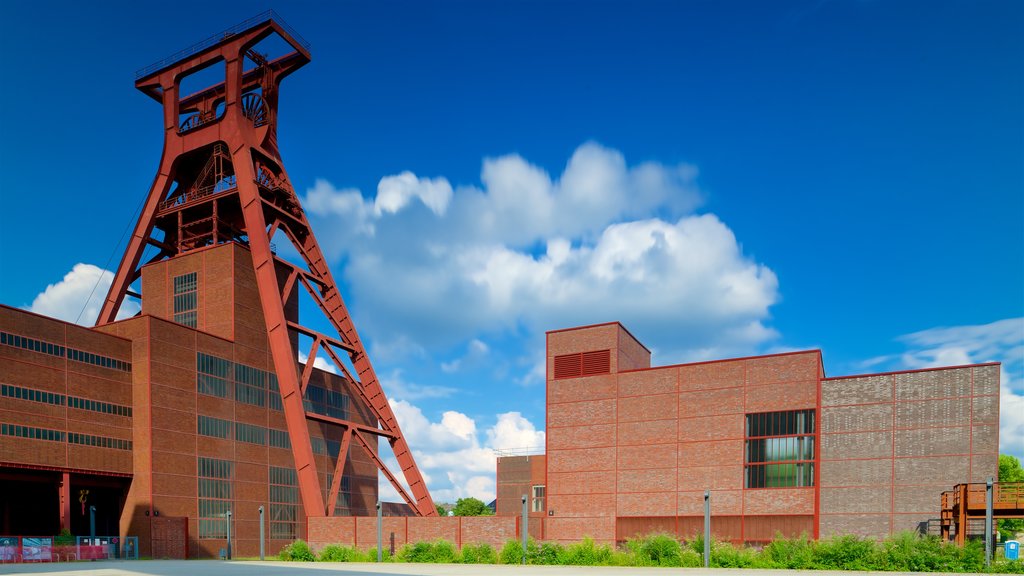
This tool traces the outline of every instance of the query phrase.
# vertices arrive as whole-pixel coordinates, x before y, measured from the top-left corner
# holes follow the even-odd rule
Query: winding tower
[[[349,445],[361,446],[418,516],[437,516],[436,509],[319,245],[283,165],[277,143],[278,97],[281,80],[311,61],[309,46],[273,12],[266,12],[138,72],[135,87],[163,105],[164,146],[160,166],[99,315],[97,327],[114,322],[125,298],[142,298],[141,288],[132,288],[142,276],[142,266],[219,244],[234,242],[247,246],[252,258],[272,361],[275,370],[297,475],[302,506],[308,518],[334,515]],[[322,350],[349,381],[379,425],[369,426],[306,410],[304,400],[315,357]],[[314,460],[307,419],[343,429],[342,443],[326,503]],[[290,298],[304,289],[337,334],[324,334],[299,323],[294,315],[286,312]],[[223,67],[224,77],[193,93],[182,93],[182,80],[215,66]],[[388,440],[408,487],[408,493],[377,454],[375,436]],[[273,36],[287,47],[284,54],[272,59],[257,50],[257,45]],[[273,241],[290,243],[302,261],[296,264],[278,256]],[[312,341],[304,368],[298,363],[299,334]],[[150,246],[158,251],[143,263],[143,251]]]

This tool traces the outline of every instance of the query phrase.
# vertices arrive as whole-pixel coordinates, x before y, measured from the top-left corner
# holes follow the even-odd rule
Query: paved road
[[[596,575],[619,576],[638,574],[657,576],[672,574],[727,576],[849,576],[850,573],[838,571],[803,571],[746,569],[650,568],[535,566],[423,564],[321,563],[237,562],[192,560],[194,561],[103,561],[62,564],[34,564],[0,565],[0,574],[64,574],[72,576],[323,576],[330,573],[345,576],[398,575],[411,576],[469,576],[488,575],[511,576],[571,576]],[[891,572],[880,573],[858,572],[857,576],[879,575],[890,576],[921,576],[920,574]]]

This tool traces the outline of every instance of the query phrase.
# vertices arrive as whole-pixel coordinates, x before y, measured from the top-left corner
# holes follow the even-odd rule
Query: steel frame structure
[[[437,516],[436,509],[321,250],[284,169],[276,141],[278,92],[281,80],[311,60],[308,48],[274,13],[265,13],[139,73],[135,87],[163,104],[164,147],[160,166],[95,325],[114,322],[125,296],[140,297],[130,286],[140,278],[143,252],[148,245],[159,250],[146,264],[205,246],[234,241],[249,245],[268,339],[292,447],[304,511],[308,517],[333,516],[349,446],[354,442],[362,447],[419,516]],[[305,411],[303,401],[315,358],[321,349],[331,358],[378,421],[378,428]],[[343,439],[326,505],[318,478],[306,419],[343,427]],[[337,338],[307,328],[286,317],[285,306],[298,284],[306,291],[337,332]],[[193,94],[179,95],[182,78],[223,61],[225,80]],[[367,439],[371,435],[387,438],[412,494],[407,493]],[[293,50],[270,62],[253,47],[275,33]],[[305,269],[276,256],[272,240],[278,232],[292,243],[306,265]],[[297,358],[298,333],[313,339],[306,365],[300,374]],[[341,360],[344,354],[352,364],[354,375]]]

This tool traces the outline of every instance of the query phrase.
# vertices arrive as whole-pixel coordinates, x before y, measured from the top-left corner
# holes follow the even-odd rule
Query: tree
[[[458,499],[453,510],[455,516],[482,516],[493,515],[491,509],[482,501],[476,498],[470,497]]]
[[[999,482],[1024,482],[1024,471],[1018,458],[1011,455],[1004,454],[1000,454],[999,459]],[[1017,533],[1024,531],[1024,520],[1018,519],[1003,519],[998,522],[1002,542],[1010,539],[1014,539]]]

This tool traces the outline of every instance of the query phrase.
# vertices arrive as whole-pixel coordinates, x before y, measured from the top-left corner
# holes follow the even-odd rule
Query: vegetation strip
[[[962,548],[930,536],[923,537],[913,532],[902,532],[881,541],[848,535],[814,541],[804,537],[775,539],[760,549],[712,541],[711,567],[734,568],[849,570],[879,571],[1024,573],[1024,562],[996,558],[989,570],[985,569],[983,544],[974,539]],[[655,534],[630,540],[619,549],[596,543],[591,538],[566,546],[550,542],[538,543],[530,539],[527,549],[527,563],[538,565],[701,567],[703,542],[700,537],[681,543],[673,535]],[[510,539],[498,552],[488,544],[466,544],[459,550],[448,540],[405,544],[393,556],[385,549],[383,556],[385,562],[490,564],[521,564],[523,551],[520,541]],[[375,548],[364,551],[352,547],[334,544],[326,546],[316,555],[303,540],[297,540],[283,549],[278,557],[286,561],[353,562],[376,562],[377,552]]]

